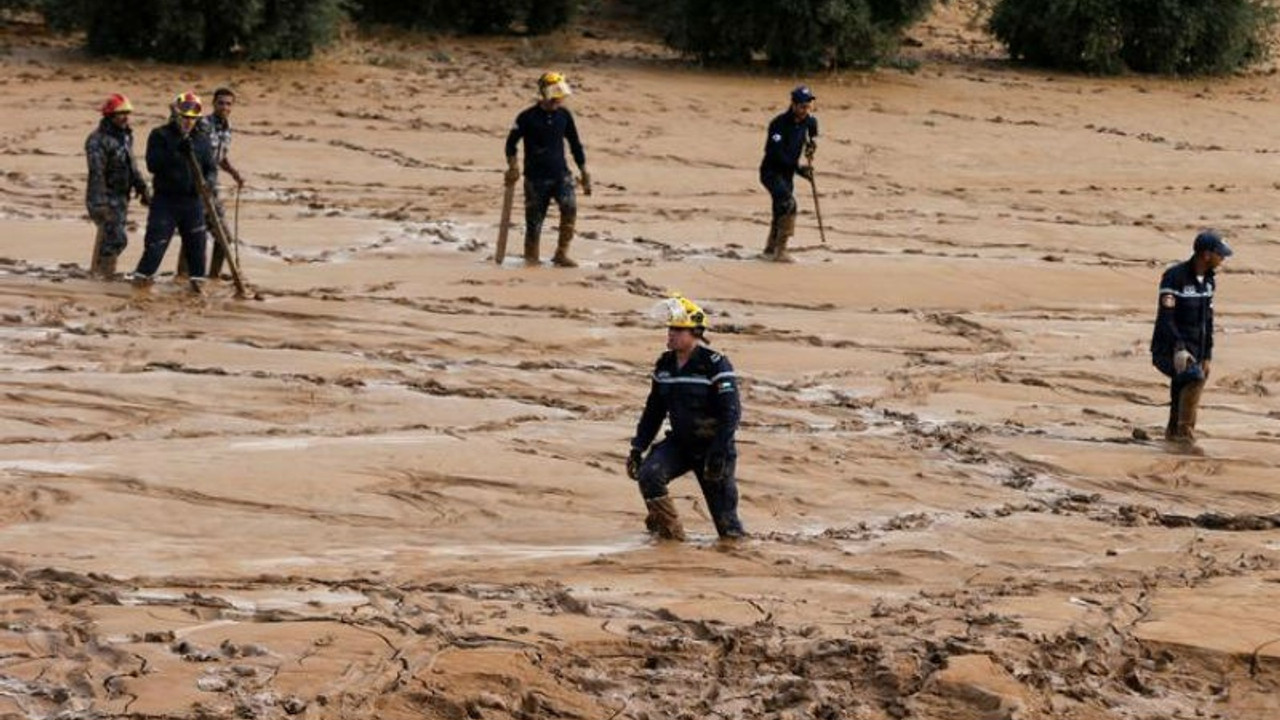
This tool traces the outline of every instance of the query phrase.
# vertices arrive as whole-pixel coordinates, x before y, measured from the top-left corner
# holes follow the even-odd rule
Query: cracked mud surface
[[[0,393],[0,718],[465,718],[954,720],[1264,718],[1280,715],[1279,448],[1280,317],[1274,175],[1277,76],[1257,74],[1208,83],[1052,77],[1005,68],[965,26],[961,2],[919,28],[923,71],[814,78],[824,130],[819,172],[829,243],[821,244],[804,195],[794,266],[758,263],[768,202],[754,180],[761,132],[790,81],[692,71],[631,40],[578,38],[562,64],[580,91],[573,100],[598,191],[580,201],[578,271],[492,265],[505,133],[539,67],[519,65],[519,41],[349,43],[312,65],[182,70],[87,63],[49,39],[5,36],[0,89],[10,109],[0,123]],[[224,285],[195,300],[164,280],[147,296],[84,276],[93,231],[82,213],[83,141],[93,122],[91,97],[120,88],[134,100],[139,135],[157,121],[162,87],[236,85],[235,153],[249,180],[241,203],[241,258],[260,299],[238,302]],[[718,544],[693,482],[672,485],[692,541],[658,546],[643,534],[642,503],[621,467],[662,335],[643,314],[669,288],[701,300],[745,383],[739,469],[747,541]],[[1159,442],[1168,390],[1146,356],[1159,269],[1181,258],[1200,225],[1223,228],[1238,249],[1220,280],[1218,355],[1201,414],[1200,454],[1177,454]],[[312,98],[303,111],[284,103],[281,86]],[[121,266],[136,263],[142,239],[136,228]]]

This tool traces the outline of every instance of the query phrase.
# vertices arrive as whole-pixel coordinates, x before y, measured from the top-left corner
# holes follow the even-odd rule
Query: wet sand
[[[605,33],[550,54],[517,39],[470,41],[349,40],[317,62],[221,69],[88,61],[58,43],[9,28],[0,62],[0,334],[0,621],[0,717],[191,718],[949,718],[1265,718],[1280,715],[1280,571],[1277,567],[1280,353],[1276,76],[1262,71],[1222,80],[1095,79],[1011,69],[952,6],[916,30],[921,70],[811,76],[823,131],[817,171],[829,241],[821,243],[804,186],[793,266],[760,263],[769,201],[755,179],[765,122],[782,109],[793,78],[695,70],[642,43]],[[85,276],[94,230],[83,213],[84,143],[101,96],[118,89],[133,98],[139,151],[171,94],[228,84],[238,89],[233,157],[249,180],[239,204],[243,269],[261,299],[236,300],[225,282],[197,300],[163,278],[148,296]],[[622,464],[664,334],[644,314],[668,289],[686,292],[710,311],[714,341],[745,377],[739,468],[746,542],[719,544],[691,478],[671,486],[692,541],[657,545],[643,533],[643,505]],[[581,200],[575,270],[493,265],[505,132],[544,65],[566,71],[597,192]],[[1176,454],[1157,440],[1166,418],[1167,386],[1147,355],[1158,277],[1204,225],[1222,229],[1237,250],[1219,279],[1217,356],[1200,417],[1201,455]],[[145,213],[137,204],[122,270],[138,262]],[[554,246],[554,213],[543,236],[544,258]]]

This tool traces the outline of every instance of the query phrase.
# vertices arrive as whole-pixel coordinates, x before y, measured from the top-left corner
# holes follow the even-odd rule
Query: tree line
[[[906,30],[943,0],[202,0],[0,0],[0,18],[20,12],[40,12],[54,30],[82,30],[90,53],[169,61],[306,58],[334,39],[341,22],[388,25],[425,31],[467,34],[518,33],[538,36],[570,25],[585,3],[629,7],[635,17],[671,47],[707,64],[745,65],[757,63],[793,70],[869,66],[895,58]],[[1272,0],[986,0],[988,30],[1006,47],[1012,60],[1044,67],[1103,74],[1130,72],[1188,75],[1230,73],[1266,58],[1278,15]]]

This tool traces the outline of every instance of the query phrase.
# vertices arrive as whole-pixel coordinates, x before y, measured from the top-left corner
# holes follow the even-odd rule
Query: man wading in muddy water
[[[763,159],[759,171],[760,181],[770,194],[772,202],[772,220],[763,258],[779,262],[792,262],[786,248],[788,241],[794,233],[797,205],[794,195],[794,176],[798,174],[807,179],[812,179],[812,165],[799,165],[802,152],[811,163],[816,150],[818,131],[817,119],[811,114],[816,97],[807,86],[801,85],[792,90],[790,108],[773,119],[768,127]]]
[[[628,477],[637,481],[649,513],[645,521],[647,529],[661,539],[684,540],[685,536],[675,505],[666,488],[671,480],[692,470],[697,478],[720,538],[741,538],[745,533],[737,513],[738,495],[735,478],[736,454],[734,438],[741,412],[735,372],[728,359],[703,344],[708,322],[704,311],[691,301],[678,295],[659,304],[654,313],[667,323],[667,351],[660,356],[653,371],[650,392],[631,445],[626,467]],[[661,428],[664,418],[669,418],[671,428],[666,437],[644,455]]]
[[[117,258],[127,245],[126,223],[130,191],[135,191],[144,206],[149,205],[150,197],[146,183],[137,170],[132,149],[132,131],[128,125],[133,106],[123,94],[113,94],[104,103],[101,109],[102,118],[96,130],[86,138],[85,148],[88,170],[86,193],[86,207],[97,228],[91,271],[93,275],[106,279],[115,277]]]
[[[525,265],[536,266],[541,262],[539,248],[541,228],[552,200],[556,201],[560,214],[558,245],[552,261],[558,267],[576,267],[577,263],[569,257],[568,250],[574,234],[576,218],[576,203],[574,179],[565,160],[564,147],[566,140],[581,174],[584,194],[590,196],[592,191],[590,176],[585,167],[585,155],[572,114],[561,104],[572,92],[562,74],[548,71],[538,81],[539,102],[518,115],[506,141],[505,150],[508,166],[504,181],[512,186],[520,177],[516,147],[523,140],[524,152],[524,196],[526,224],[524,246]]]
[[[217,168],[229,174],[237,185],[237,192],[244,184],[244,178],[231,162],[229,156],[232,134],[229,117],[236,101],[235,93],[229,88],[221,87],[215,90],[213,97],[214,110],[200,120],[200,130],[209,138]],[[212,247],[211,260],[208,270],[209,277],[217,279],[221,272],[225,259],[225,252],[221,244],[215,242]],[[209,185],[218,215],[226,228],[224,205],[218,182]],[[178,275],[189,275],[184,254],[179,255]]]
[[[155,195],[148,216],[144,245],[144,253],[134,273],[134,285],[141,288],[149,286],[162,261],[175,229],[181,234],[182,252],[186,258],[194,292],[199,290],[199,282],[204,279],[206,234],[204,210],[196,182],[189,165],[188,156],[193,152],[207,186],[216,181],[216,164],[208,136],[197,130],[202,107],[200,100],[193,92],[186,92],[174,98],[169,123],[152,130],[148,138],[146,157],[148,170],[152,173]]]
[[[1209,375],[1213,346],[1213,300],[1216,287],[1215,270],[1233,251],[1216,231],[1206,230],[1195,236],[1192,258],[1167,269],[1160,280],[1158,310],[1151,343],[1153,365],[1171,379],[1171,400],[1169,417],[1165,432],[1166,440],[1188,449],[1194,446],[1197,411],[1202,391]]]

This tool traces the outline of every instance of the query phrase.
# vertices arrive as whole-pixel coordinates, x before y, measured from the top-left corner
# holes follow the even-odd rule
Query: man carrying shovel
[[[590,176],[585,167],[585,155],[572,114],[562,103],[572,92],[566,80],[560,73],[548,72],[540,77],[538,83],[538,103],[518,115],[506,141],[505,150],[508,166],[504,181],[511,187],[521,176],[516,150],[522,140],[524,149],[524,190],[525,216],[524,263],[529,266],[540,265],[539,246],[541,229],[552,199],[559,206],[560,222],[557,248],[551,262],[558,267],[578,267],[567,253],[575,232],[576,212],[575,182],[565,160],[564,147],[566,141],[580,171],[584,194],[590,196],[592,192]]]
[[[770,192],[772,203],[772,220],[765,249],[762,255],[764,259],[779,262],[792,262],[786,250],[787,242],[794,233],[797,205],[794,195],[794,176],[798,174],[808,180],[812,180],[812,159],[815,152],[818,133],[817,119],[811,114],[816,97],[806,85],[800,85],[792,91],[790,108],[776,117],[769,124],[763,158],[759,171],[761,184]],[[811,162],[807,165],[800,165],[801,153]]]

